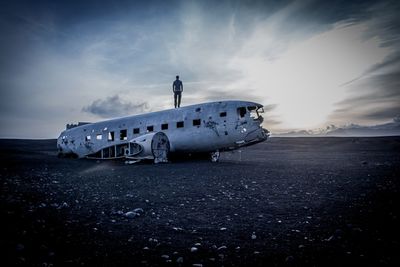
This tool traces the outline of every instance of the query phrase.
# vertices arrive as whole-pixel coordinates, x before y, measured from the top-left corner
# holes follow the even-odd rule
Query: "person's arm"
[[[183,83],[181,81],[181,92],[183,92]]]
[[[175,82],[174,81],[172,87],[174,94],[175,92]]]

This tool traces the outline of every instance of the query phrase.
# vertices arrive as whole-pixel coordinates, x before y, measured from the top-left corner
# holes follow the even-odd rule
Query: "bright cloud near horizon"
[[[171,86],[176,74],[180,75],[184,85],[183,105],[212,101],[232,99],[255,101],[264,104],[266,109],[264,126],[273,132],[318,128],[333,124],[339,125],[353,123],[372,125],[386,122],[400,115],[400,45],[400,24],[398,16],[399,4],[395,1],[363,1],[358,4],[336,1],[309,1],[224,1],[217,3],[210,1],[151,1],[147,3],[127,1],[112,1],[99,4],[95,1],[79,3],[67,1],[20,1],[1,4],[0,19],[0,94],[0,118],[1,124],[0,137],[33,138],[56,138],[67,122],[92,121],[171,108],[173,104]]]

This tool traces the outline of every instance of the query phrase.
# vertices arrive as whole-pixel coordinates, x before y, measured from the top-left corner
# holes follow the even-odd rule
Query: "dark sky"
[[[1,124],[0,137],[55,138],[67,123],[82,121],[97,121],[102,119],[164,109],[172,107],[171,84],[176,74],[180,74],[185,86],[183,105],[225,99],[255,100],[269,107],[266,116],[265,127],[277,132],[295,129],[310,129],[335,124],[361,123],[371,125],[389,121],[400,114],[399,60],[400,6],[399,1],[123,1],[1,1],[0,6],[0,117]]]

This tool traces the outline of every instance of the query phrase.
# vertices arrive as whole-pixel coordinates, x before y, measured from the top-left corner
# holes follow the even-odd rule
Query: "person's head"
[[[179,78],[178,74],[176,77],[177,81]]]

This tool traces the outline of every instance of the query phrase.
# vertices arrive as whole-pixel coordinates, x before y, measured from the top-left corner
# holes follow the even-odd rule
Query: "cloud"
[[[350,119],[358,123],[362,123],[371,124],[389,120],[394,117],[400,115],[400,18],[397,11],[400,7],[400,3],[393,1],[387,1],[378,3],[370,7],[366,13],[370,16],[366,24],[369,30],[364,32],[364,40],[372,39],[379,40],[382,46],[389,50],[389,54],[381,61],[371,66],[357,78],[344,85],[347,90],[347,95],[345,99],[336,103],[336,108],[329,118],[332,123],[342,123]]]
[[[288,132],[284,132],[276,134],[273,136],[290,137],[318,136],[375,136],[400,136],[400,122],[399,117],[395,117],[391,122],[369,126],[371,125],[360,125],[352,123],[345,125],[341,126],[329,125],[325,129],[303,130],[296,130]]]
[[[101,99],[96,100],[91,104],[83,108],[82,111],[86,112],[91,113],[100,117],[104,118],[108,118],[122,116],[126,116],[132,114],[147,112],[150,110],[149,106],[147,102],[137,103],[139,104],[134,104],[128,101],[123,101],[119,95],[114,95],[103,100]]]
[[[335,121],[359,118],[369,121],[383,119],[397,112],[395,102],[399,100],[396,92],[395,63],[399,61],[398,45],[399,21],[396,11],[399,5],[394,1],[315,1],[265,1],[261,0],[241,1],[151,1],[144,3],[136,1],[105,1],[99,5],[92,1],[78,2],[45,0],[37,2],[27,1],[9,2],[0,8],[0,32],[3,37],[0,46],[0,123],[7,126],[7,136],[30,129],[35,137],[51,137],[58,133],[60,126],[73,121],[93,121],[101,117],[111,117],[153,110],[173,107],[171,87],[175,75],[180,74],[184,84],[183,105],[230,99],[248,100],[264,104],[266,112],[264,125],[268,128],[278,127],[285,129],[310,128],[326,119],[335,108]],[[394,52],[384,61],[380,60],[387,51]],[[335,86],[357,78],[346,86]],[[4,126],[0,131],[0,137],[5,133]]]

